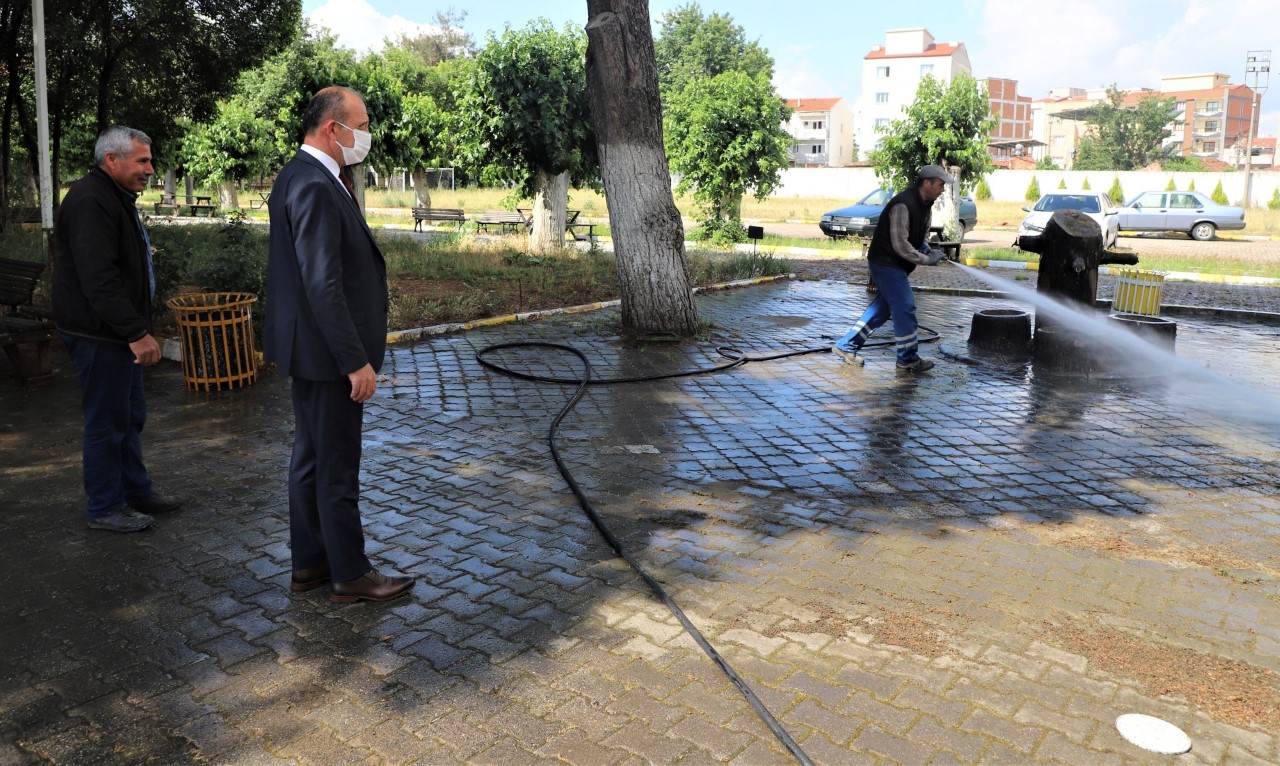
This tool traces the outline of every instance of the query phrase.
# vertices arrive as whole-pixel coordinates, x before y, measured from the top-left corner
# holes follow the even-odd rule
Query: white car
[[[1034,206],[1025,206],[1021,209],[1029,213],[1021,223],[1018,230],[1018,236],[1039,236],[1055,211],[1062,210],[1077,210],[1094,220],[1100,227],[1104,249],[1112,247],[1118,238],[1119,226],[1119,210],[1105,193],[1090,191],[1056,191],[1042,195]]]

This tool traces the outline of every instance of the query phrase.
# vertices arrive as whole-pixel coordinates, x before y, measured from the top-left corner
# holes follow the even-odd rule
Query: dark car
[[[885,204],[892,198],[893,193],[883,189],[876,189],[854,205],[831,211],[823,215],[819,225],[823,233],[830,237],[837,238],[852,236],[870,238],[873,233]],[[976,226],[977,214],[976,204],[971,196],[961,195],[959,209],[961,223],[964,233],[970,231]]]

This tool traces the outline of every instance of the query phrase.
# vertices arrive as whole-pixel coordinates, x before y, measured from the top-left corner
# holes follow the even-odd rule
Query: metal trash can
[[[1121,269],[1117,271],[1115,295],[1112,304],[1111,312],[1151,316],[1159,316],[1163,284],[1166,275],[1162,272],[1133,269]]]
[[[251,306],[259,298],[251,293],[226,292],[181,295],[168,300],[167,305],[174,315],[180,335],[184,381],[188,388],[209,391],[244,387],[256,381],[258,370],[253,334]]]

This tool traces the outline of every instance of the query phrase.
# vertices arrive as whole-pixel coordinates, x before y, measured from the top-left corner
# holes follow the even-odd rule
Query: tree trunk
[[[942,241],[960,241],[963,237],[963,231],[961,227],[959,215],[959,167],[952,166],[947,170],[955,179],[955,183],[947,184],[943,193],[934,204],[931,226],[943,226]]]
[[[224,212],[233,210],[238,211],[240,207],[238,200],[238,192],[236,180],[226,179],[219,186],[219,208]]]
[[[174,170],[170,169],[165,171],[164,182],[164,194],[176,199],[176,174]]]
[[[419,168],[415,168],[412,172],[412,182],[414,187],[415,197],[415,207],[422,208],[431,208],[431,200],[428,174],[425,169]]]
[[[650,19],[647,0],[588,0],[589,21],[586,29],[589,41],[587,60],[588,95],[605,190],[621,291],[622,322],[628,331],[647,333],[668,333],[689,337],[697,332],[698,322],[685,256],[683,226],[671,192],[671,180],[662,138],[662,119]]]
[[[564,242],[569,176],[568,172],[552,175],[541,169],[537,169],[535,177],[535,194],[531,213],[532,221],[530,236],[530,252],[538,254],[544,254],[564,247]]]

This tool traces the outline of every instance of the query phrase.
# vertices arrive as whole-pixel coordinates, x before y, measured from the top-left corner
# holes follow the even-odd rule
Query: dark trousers
[[[293,569],[311,568],[328,565],[333,581],[344,582],[358,579],[372,568],[364,552],[364,539],[359,510],[359,473],[361,454],[363,405],[352,401],[350,381],[314,381],[292,378],[292,397],[295,419],[295,438],[289,473],[289,499]]]
[[[102,517],[123,509],[130,502],[144,499],[152,495],[152,486],[142,457],[141,434],[147,417],[143,381],[143,367],[134,362],[135,357],[127,344],[101,341],[63,334],[62,338],[76,367],[82,390],[82,408],[84,424],[82,448],[83,484],[87,499],[86,512],[91,517]]]

